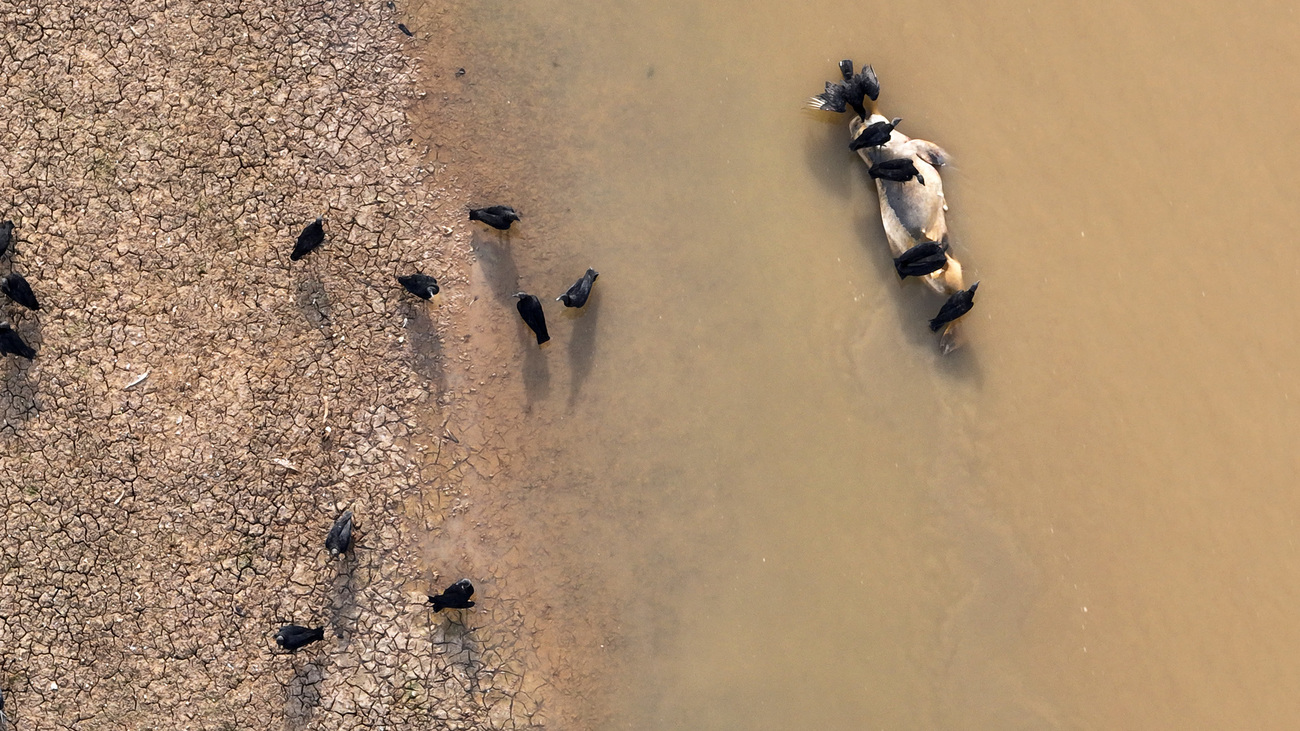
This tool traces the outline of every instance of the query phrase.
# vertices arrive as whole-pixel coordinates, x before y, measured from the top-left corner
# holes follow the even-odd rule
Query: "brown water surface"
[[[1300,578],[1297,387],[1300,252],[1291,226],[1300,171],[1295,133],[1300,95],[1300,21],[1292,4],[1137,4],[746,2],[495,0],[412,9],[429,34],[456,37],[466,71],[456,92],[429,101],[427,114],[466,118],[465,129],[425,128],[446,158],[492,169],[465,186],[521,208],[525,220],[509,237],[478,237],[481,299],[499,315],[497,339],[511,348],[499,403],[521,419],[510,494],[525,558],[570,583],[550,604],[574,626],[556,665],[586,657],[585,727],[646,729],[1082,729],[1293,728],[1300,720]],[[874,64],[882,82],[881,111],[955,156],[944,176],[955,250],[980,288],[963,351],[942,359],[924,322],[941,303],[916,283],[894,277],[866,168],[847,148],[846,118],[800,108],[845,58]],[[554,298],[590,265],[602,272],[591,305],[576,316],[549,302],[553,343],[539,353],[512,317],[516,287]]]

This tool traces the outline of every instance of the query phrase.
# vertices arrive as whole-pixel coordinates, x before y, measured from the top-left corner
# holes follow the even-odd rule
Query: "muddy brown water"
[[[539,354],[512,320],[499,338],[512,351],[501,388],[524,424],[513,477],[519,531],[574,591],[553,599],[576,623],[554,662],[583,647],[589,675],[578,726],[637,729],[1289,728],[1300,722],[1300,585],[1297,350],[1300,259],[1294,237],[1300,21],[1290,4],[1178,6],[1105,2],[1055,7],[1009,3],[606,3],[511,0],[413,7],[426,38],[455,38],[457,59],[427,72],[467,71],[431,108],[467,121],[455,134],[425,129],[447,158],[488,170],[465,187],[520,207],[525,221],[509,238],[478,237],[478,292],[485,304],[507,309],[515,287],[554,298],[589,265],[601,271],[592,304],[576,319],[548,304],[554,342]],[[980,290],[962,351],[943,359],[923,323],[941,303],[914,282],[900,285],[891,270],[871,182],[847,146],[846,118],[800,108],[846,57],[875,64],[883,89],[879,107],[908,133],[943,145],[956,160],[944,173],[954,247]]]

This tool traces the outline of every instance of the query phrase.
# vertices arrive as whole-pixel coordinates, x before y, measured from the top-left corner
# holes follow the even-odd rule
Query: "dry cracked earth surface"
[[[453,548],[429,551],[428,535],[461,519],[481,485],[504,467],[474,409],[483,382],[463,344],[471,338],[473,235],[462,218],[467,196],[439,176],[409,129],[420,65],[404,52],[398,10],[384,2],[139,0],[0,2],[0,218],[16,222],[15,241],[0,267],[26,275],[43,307],[32,313],[6,301],[3,314],[38,352],[35,360],[1,359],[0,514],[4,529],[0,591],[0,683],[9,724],[22,729],[455,729],[547,727],[553,683],[539,667],[539,631],[505,570]],[[430,613],[424,596],[463,575],[492,590],[473,611]],[[357,515],[358,545],[352,557],[329,560],[322,543],[336,515],[349,507]],[[290,655],[274,646],[274,631],[289,622],[326,628],[326,639]],[[420,269],[445,285],[441,304],[428,305],[401,292],[393,277]],[[300,262],[289,261],[295,237],[317,215],[325,217],[326,243]]]

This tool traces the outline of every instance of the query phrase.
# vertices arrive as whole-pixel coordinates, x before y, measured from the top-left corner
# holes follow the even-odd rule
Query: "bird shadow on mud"
[[[596,348],[597,328],[600,312],[598,291],[594,289],[585,307],[574,309],[567,308],[561,318],[571,323],[567,346],[570,366],[570,391],[568,404],[571,408],[576,402],[577,398],[593,367]]]
[[[330,309],[330,299],[322,281],[317,275],[311,272],[304,271],[295,273],[294,280],[294,296],[295,302],[309,324],[329,337],[331,324]]]
[[[535,335],[519,320],[520,339],[525,352],[525,357],[523,367],[523,377],[529,409],[537,402],[545,399],[550,394],[550,377],[549,364],[546,352],[551,347],[550,343],[541,346],[537,345]]]
[[[476,628],[467,624],[464,612],[460,610],[449,610],[448,614],[431,613],[431,622],[437,623],[441,622],[441,626],[434,629],[434,643],[447,658],[452,667],[459,671],[452,673],[452,677],[461,683],[464,691],[472,696],[480,691],[479,676],[484,667],[483,657],[486,649],[476,632]]]
[[[359,581],[356,575],[359,561],[355,544],[352,549],[331,560],[336,569],[333,587],[329,625],[336,639],[343,641],[345,646],[350,635],[349,631],[354,627],[361,613],[356,600]]]
[[[514,259],[508,232],[500,235],[475,230],[471,237],[471,247],[493,293],[499,298],[510,297],[520,290],[518,269]]]
[[[324,678],[321,660],[312,660],[301,666],[296,668],[293,676],[286,686],[285,716],[287,729],[301,729],[308,728],[316,709],[321,703],[320,685]]]
[[[413,370],[434,384],[438,393],[446,391],[446,379],[443,367],[443,347],[434,323],[429,314],[429,307],[433,306],[420,301],[407,303],[407,330],[411,351],[411,365]]]
[[[15,432],[19,431],[26,422],[37,415],[40,410],[37,396],[38,392],[30,376],[31,362],[16,356],[0,356],[0,369],[4,369],[3,384],[4,396],[0,403],[0,411],[4,414],[0,432],[7,430]],[[39,338],[30,338],[27,343],[37,349],[37,357],[40,357],[40,345]]]

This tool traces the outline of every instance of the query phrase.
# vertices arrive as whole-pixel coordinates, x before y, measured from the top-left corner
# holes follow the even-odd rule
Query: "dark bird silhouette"
[[[0,291],[14,301],[31,310],[39,310],[40,306],[26,279],[16,272],[12,272],[0,280]]]
[[[293,624],[282,627],[276,634],[274,639],[283,650],[295,651],[313,642],[324,639],[324,627],[319,627],[314,629]]]
[[[547,329],[545,318],[540,301],[536,296],[522,292],[513,295],[518,298],[517,309],[522,319],[535,334],[539,346],[550,339]]]
[[[299,260],[321,245],[324,241],[323,219],[319,217],[305,228],[304,227],[289,258],[294,261]]]
[[[10,220],[6,220],[0,223],[0,256],[9,249],[12,239],[12,233],[14,229],[14,223]]]
[[[894,265],[901,280],[909,276],[924,276],[939,270],[946,264],[949,245],[945,242],[926,241],[910,248],[894,260]]]
[[[587,301],[593,284],[599,274],[596,270],[589,268],[583,276],[578,280],[563,294],[556,300],[563,302],[566,307],[577,308],[583,307]]]
[[[474,587],[468,579],[461,579],[436,596],[429,596],[428,600],[433,606],[435,612],[440,612],[443,608],[460,609],[474,608],[475,604],[471,599],[474,593]]]
[[[906,182],[915,177],[920,184],[924,185],[924,180],[911,158],[898,158],[883,161],[871,166],[868,171],[871,177],[898,182]]]
[[[880,121],[867,126],[857,138],[851,141],[849,148],[854,151],[869,147],[879,146],[888,142],[895,127],[901,122],[903,118],[895,118],[889,122]]]
[[[23,341],[16,331],[14,331],[8,323],[0,323],[0,355],[6,355],[10,354],[19,356],[30,360],[34,358],[36,351]]]
[[[429,300],[440,292],[440,288],[435,278],[421,273],[397,277],[397,281],[410,293],[424,300]]]
[[[930,320],[930,328],[932,332],[937,332],[942,326],[963,316],[973,308],[973,299],[980,282],[976,282],[969,289],[959,291],[950,296],[941,308],[936,317]]]
[[[846,80],[846,85],[852,89],[854,94],[869,97],[873,102],[878,99],[880,91],[878,79],[872,66],[868,64],[863,66],[858,74]],[[852,70],[852,62],[848,63],[848,69]],[[840,71],[844,72],[843,65]]]
[[[845,58],[839,64],[843,82],[826,82],[825,91],[809,99],[808,105],[816,109],[843,113],[849,107],[865,120],[868,116],[863,101],[864,97],[869,97],[873,102],[878,98],[880,90],[878,80],[871,65],[864,65],[860,73],[853,75],[853,62]]]
[[[352,510],[346,510],[334,523],[325,541],[325,545],[331,556],[336,556],[350,550],[352,545],[353,515]]]
[[[399,22],[398,29],[402,32],[409,37],[413,37],[414,34],[403,24]]]
[[[510,206],[497,205],[489,207],[469,210],[469,217],[470,221],[480,221],[499,230],[508,230],[513,222],[521,220],[519,214]]]

